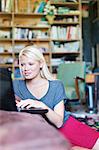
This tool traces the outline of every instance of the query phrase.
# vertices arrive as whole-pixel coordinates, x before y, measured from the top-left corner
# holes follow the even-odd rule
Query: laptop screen
[[[11,72],[6,68],[0,68],[0,110],[13,111],[17,111],[17,107],[16,106],[14,93],[12,81],[11,76]]]

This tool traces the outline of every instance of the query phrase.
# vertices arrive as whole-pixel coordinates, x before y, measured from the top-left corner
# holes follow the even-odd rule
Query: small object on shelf
[[[94,119],[93,118],[89,118],[87,119],[87,123],[89,126],[93,126],[95,123]]]
[[[57,14],[57,10],[55,6],[50,4],[50,2],[49,0],[45,6],[44,10],[44,14],[45,14],[47,19],[49,23],[49,24],[53,24],[54,18],[55,20],[55,15]]]
[[[54,15],[50,16],[52,15],[46,15],[46,19],[47,19],[49,24],[53,24],[55,17]]]

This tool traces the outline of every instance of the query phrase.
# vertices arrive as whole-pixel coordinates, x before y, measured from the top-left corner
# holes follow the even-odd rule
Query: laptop
[[[11,71],[7,68],[0,68],[0,110],[13,111],[17,111],[30,113],[35,114],[40,114],[42,115],[48,112],[48,111],[49,110],[40,108],[24,109],[18,109],[16,105],[14,92],[12,80],[11,75]]]
[[[14,93],[12,81],[11,76],[11,71],[7,68],[0,68],[0,110],[13,111],[18,111],[16,106]]]

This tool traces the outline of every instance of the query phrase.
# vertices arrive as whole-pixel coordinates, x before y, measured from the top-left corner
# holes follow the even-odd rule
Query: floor
[[[98,109],[97,113],[88,113],[90,112],[86,111],[87,109],[86,104],[80,104],[78,103],[74,105],[71,105],[71,110],[70,110],[75,117],[79,120],[87,124],[93,128],[95,128],[98,132],[99,130],[99,100],[98,102]]]

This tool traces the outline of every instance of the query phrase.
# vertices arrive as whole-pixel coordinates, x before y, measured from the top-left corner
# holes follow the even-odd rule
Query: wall
[[[83,22],[82,20],[83,24],[82,27],[83,27],[82,31],[84,32],[82,32],[83,38],[83,52],[84,56],[83,54],[83,60],[87,62],[91,62],[92,60],[91,61],[92,56],[91,47],[92,47],[91,36],[91,25],[89,17],[87,18],[83,18]]]
[[[98,43],[99,43],[99,20],[93,23],[92,24],[92,44],[94,45]]]

